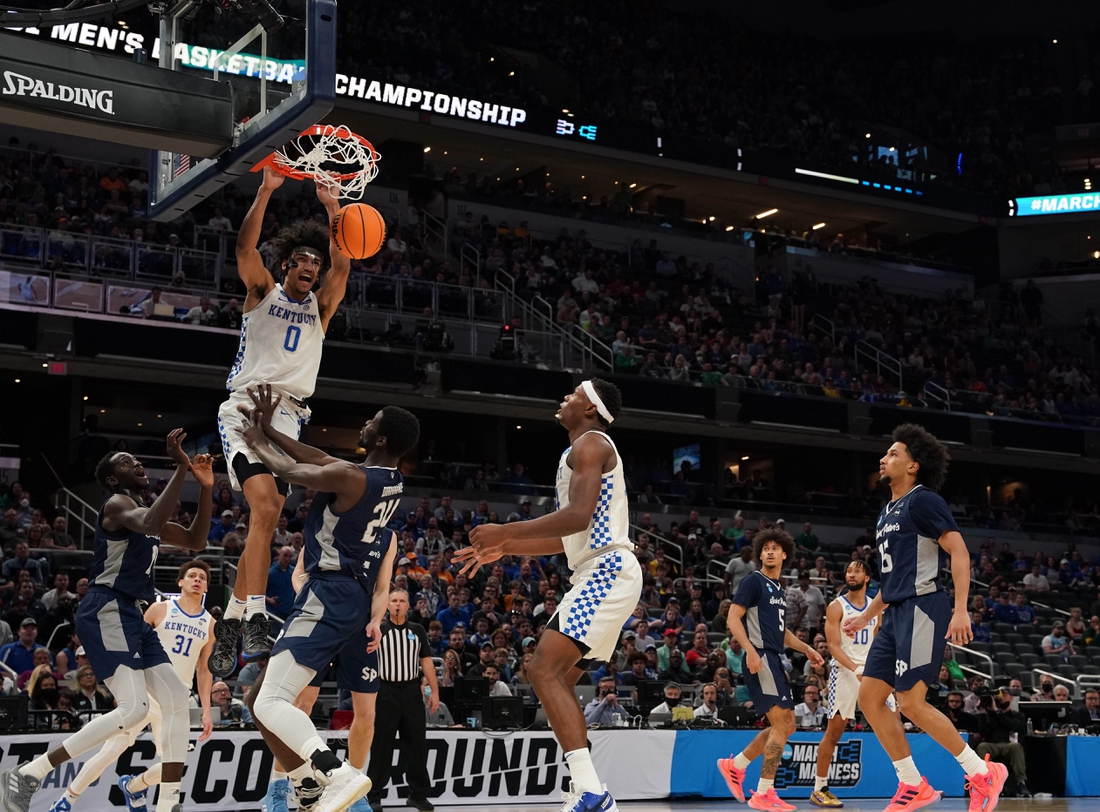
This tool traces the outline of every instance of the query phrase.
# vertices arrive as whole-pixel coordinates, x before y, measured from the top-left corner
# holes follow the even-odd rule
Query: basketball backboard
[[[331,111],[335,100],[336,0],[288,0],[279,6],[284,24],[262,12],[266,4],[255,0],[175,0],[166,4],[160,16],[159,66],[175,71],[198,72],[230,83],[233,92],[234,122],[232,145],[217,157],[202,159],[166,149],[154,150],[150,175],[149,216],[162,221],[174,219],[249,170],[260,161]]]

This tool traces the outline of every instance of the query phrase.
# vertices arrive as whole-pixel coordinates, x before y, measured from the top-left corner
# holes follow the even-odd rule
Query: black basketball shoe
[[[233,671],[237,663],[237,645],[241,630],[241,621],[237,619],[223,619],[216,624],[214,648],[210,655],[208,662],[209,669],[214,676],[221,678],[229,676]]]

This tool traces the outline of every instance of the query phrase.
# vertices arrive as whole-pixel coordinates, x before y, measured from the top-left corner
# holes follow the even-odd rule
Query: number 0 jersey
[[[867,656],[881,615],[871,620],[863,629],[858,632],[854,638],[841,632],[840,649],[858,666],[866,665]],[[843,614],[841,621],[842,628],[845,620],[858,615],[867,607],[869,599],[865,598],[862,606],[853,606],[846,596],[839,596],[836,600],[842,608]]]
[[[387,526],[397,509],[403,492],[403,478],[398,469],[361,465],[367,480],[362,497],[355,506],[342,513],[335,512],[336,493],[318,492],[313,499],[304,524],[304,567],[308,574],[338,573],[356,578],[368,592],[372,592],[379,567],[391,543],[392,535]]]
[[[941,591],[940,572],[945,562],[945,554],[939,544],[939,537],[946,532],[959,530],[943,498],[921,485],[917,485],[909,492],[895,501],[887,504],[877,520],[876,541],[880,559],[881,591],[884,602],[889,605],[908,599]]]
[[[239,348],[227,380],[227,389],[232,392],[243,392],[262,383],[271,385],[275,391],[302,401],[313,395],[320,363],[324,335],[317,298],[312,292],[300,303],[286,295],[282,285],[277,283],[258,305],[243,316]]]
[[[181,608],[175,598],[167,600],[167,610],[164,618],[155,630],[176,672],[190,689],[202,648],[209,640],[212,618],[209,612],[203,609],[196,615],[190,615]]]

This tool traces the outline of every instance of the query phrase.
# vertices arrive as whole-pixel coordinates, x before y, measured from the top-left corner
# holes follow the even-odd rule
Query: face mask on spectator
[[[669,698],[671,697],[666,697],[665,700],[666,705],[670,708],[676,707],[679,703],[680,699],[679,697]]]

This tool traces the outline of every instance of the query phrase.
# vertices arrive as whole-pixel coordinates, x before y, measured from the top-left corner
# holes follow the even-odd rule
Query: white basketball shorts
[[[626,548],[612,548],[583,563],[571,578],[573,585],[564,597],[551,621],[551,626],[589,649],[586,658],[596,660],[607,660],[614,652],[619,642],[624,624],[637,606],[642,588],[642,570],[633,552]]]
[[[835,660],[830,662],[830,670],[827,703],[827,719],[839,714],[846,720],[855,720],[860,685],[860,681],[854,672],[840,665]],[[893,711],[897,712],[897,703],[892,693],[887,700],[887,705]]]
[[[249,463],[260,463],[259,459],[248,447],[236,429],[243,427],[243,416],[238,410],[238,405],[244,405],[251,410],[254,405],[247,392],[230,393],[229,399],[221,405],[218,415],[218,427],[228,470],[230,485],[234,491],[242,491],[233,468],[233,458],[238,453],[243,453]],[[308,407],[301,407],[284,396],[271,419],[272,426],[281,433],[294,439],[299,439],[301,427],[309,422],[311,413]]]

